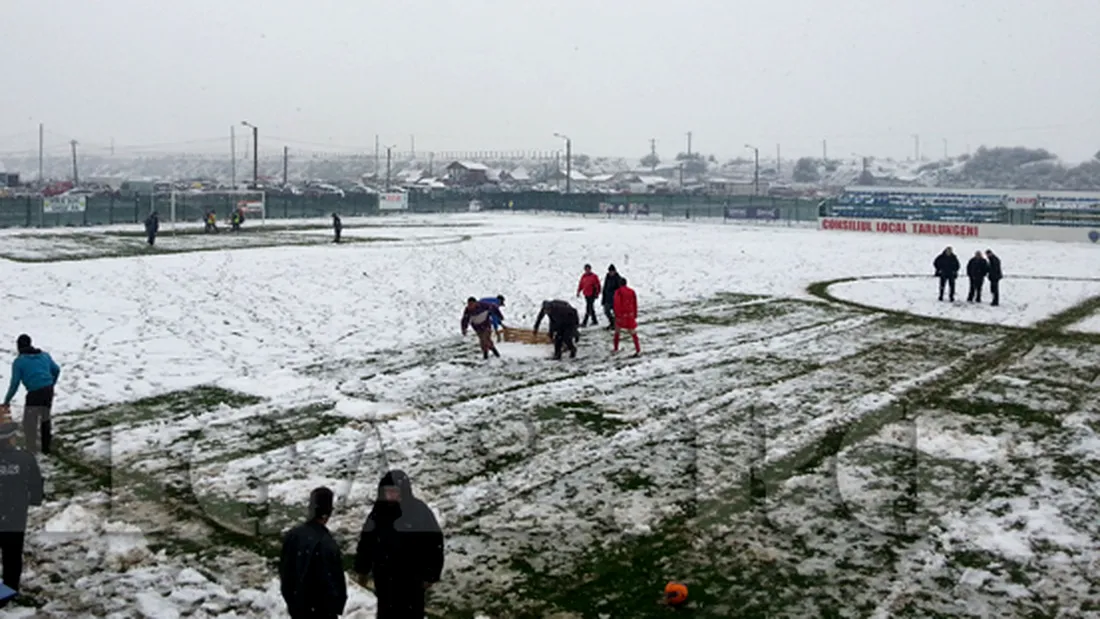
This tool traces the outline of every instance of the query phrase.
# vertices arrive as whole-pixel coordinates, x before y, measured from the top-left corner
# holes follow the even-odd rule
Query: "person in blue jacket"
[[[502,318],[497,314],[490,314],[490,319],[494,333],[498,342],[501,341],[501,334],[500,329],[502,325]],[[505,306],[505,298],[502,294],[495,297],[487,297],[479,300],[479,302],[495,306],[499,308]]]
[[[41,433],[41,453],[49,454],[52,435],[52,425],[50,416],[54,395],[54,389],[60,373],[60,368],[50,355],[32,346],[30,335],[23,334],[17,337],[18,356],[13,362],[9,389],[0,408],[7,410],[21,383],[27,389],[23,422],[28,452],[36,454],[39,450],[39,430]]]

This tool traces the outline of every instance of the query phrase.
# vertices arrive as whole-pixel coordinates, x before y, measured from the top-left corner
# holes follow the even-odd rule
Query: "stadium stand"
[[[1063,226],[1074,227],[1100,227],[1100,194],[1069,192],[1050,192],[1039,194],[1035,203],[1033,225]]]
[[[832,206],[833,217],[890,219],[976,223],[1002,223],[1007,221],[1007,209],[1005,205],[1005,192],[994,190],[972,190],[909,188],[850,187],[845,189]]]

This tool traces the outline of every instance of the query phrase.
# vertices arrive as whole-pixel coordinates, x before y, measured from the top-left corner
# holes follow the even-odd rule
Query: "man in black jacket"
[[[934,261],[935,274],[939,279],[939,301],[943,301],[945,285],[949,287],[949,299],[952,303],[955,298],[955,284],[960,268],[960,264],[958,259],[951,247],[947,247]]]
[[[1000,258],[987,248],[986,255],[988,262],[988,277],[990,284],[990,290],[992,298],[991,306],[999,306],[999,281],[1004,278]]]
[[[333,212],[332,214],[334,234],[334,243],[341,243],[341,235],[343,226],[341,219],[337,213]]]
[[[23,562],[23,547],[29,506],[41,505],[43,498],[43,482],[40,470],[34,455],[15,446],[15,437],[19,427],[18,423],[7,421],[0,424],[0,554],[2,558],[3,583],[15,591],[19,591]],[[1,608],[7,602],[0,602]]]
[[[153,246],[159,229],[159,215],[155,210],[144,222],[147,238],[147,242],[149,246]]]
[[[357,549],[355,567],[360,584],[365,586],[369,578],[373,576],[377,601],[377,619],[422,619],[425,615],[426,591],[441,578],[444,561],[444,538],[437,520],[429,507],[413,495],[410,478],[402,471],[394,470],[385,474],[380,481],[376,500],[362,530]]]
[[[543,317],[549,317],[549,333],[554,343],[554,359],[560,361],[563,347],[569,349],[571,358],[575,358],[577,351],[575,343],[579,338],[579,329],[580,319],[577,310],[565,300],[556,300],[552,301],[544,301],[535,323],[533,331],[537,334]]]
[[[281,592],[292,619],[332,619],[343,614],[347,599],[346,583],[340,548],[325,525],[333,512],[334,496],[332,491],[324,486],[311,491],[309,521],[286,532],[283,542],[280,564]]]
[[[976,251],[974,256],[968,261],[967,270],[968,279],[970,283],[967,302],[981,302],[981,293],[985,277],[989,272],[989,265],[983,256],[981,251]]]
[[[621,277],[618,273],[614,264],[608,266],[608,271],[605,277],[602,289],[602,304],[605,314],[609,323],[605,330],[614,330],[614,311],[613,309],[615,293],[621,285]]]

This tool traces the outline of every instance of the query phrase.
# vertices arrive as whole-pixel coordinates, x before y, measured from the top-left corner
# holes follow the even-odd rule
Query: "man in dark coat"
[[[608,323],[606,330],[614,330],[614,313],[613,309],[615,293],[621,284],[621,277],[618,273],[614,264],[608,266],[608,271],[605,277],[602,290],[602,304]]]
[[[981,293],[985,277],[989,272],[989,265],[983,256],[981,251],[976,251],[974,256],[968,261],[967,270],[968,279],[970,284],[967,301],[981,303]]]
[[[560,361],[563,347],[569,349],[571,358],[575,358],[577,351],[575,343],[579,338],[579,330],[580,319],[577,310],[565,300],[556,300],[552,301],[544,301],[535,323],[533,331],[537,334],[543,317],[549,317],[549,333],[554,343],[554,359]]]
[[[933,265],[935,270],[936,277],[939,278],[939,301],[943,301],[945,285],[949,287],[949,300],[953,302],[955,298],[955,284],[960,268],[960,264],[958,259],[951,247],[947,247],[934,261]]]
[[[990,290],[992,298],[991,306],[999,306],[999,283],[1003,276],[1001,261],[991,250],[987,249],[986,254],[988,265],[988,277],[990,285]]]
[[[425,592],[441,578],[444,562],[444,537],[437,520],[429,507],[413,495],[410,478],[402,471],[394,470],[386,473],[379,482],[377,498],[364,525],[357,547],[355,566],[359,582],[365,586],[369,578],[373,577],[377,602],[377,619],[422,619],[425,615]]]
[[[332,213],[334,236],[334,243],[341,243],[342,221],[336,212]]]
[[[332,619],[343,614],[347,599],[347,592],[340,547],[326,527],[334,506],[334,495],[331,489],[320,487],[311,492],[309,520],[287,532],[283,541],[280,564],[280,579],[282,596],[292,619]]]
[[[2,559],[2,582],[15,591],[19,590],[23,564],[23,547],[29,506],[41,506],[43,497],[43,481],[40,470],[34,455],[15,446],[15,439],[19,426],[16,422],[6,421],[0,424],[0,555]],[[7,602],[0,602],[1,608]]]
[[[147,241],[149,246],[153,246],[159,229],[159,215],[155,210],[144,222],[145,229],[147,236]]]

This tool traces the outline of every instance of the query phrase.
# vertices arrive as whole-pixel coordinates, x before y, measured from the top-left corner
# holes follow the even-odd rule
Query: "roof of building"
[[[490,169],[486,165],[474,162],[464,161],[456,161],[448,165],[448,168],[460,167],[468,171],[487,171]]]

